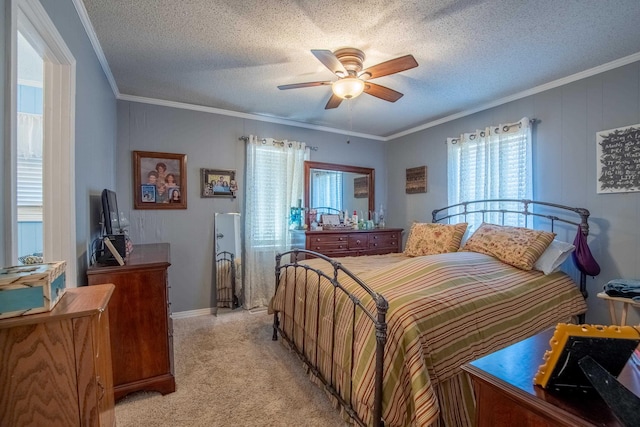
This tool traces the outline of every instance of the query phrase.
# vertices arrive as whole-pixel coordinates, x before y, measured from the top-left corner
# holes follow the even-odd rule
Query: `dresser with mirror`
[[[312,214],[305,217],[307,228],[305,235],[305,249],[333,257],[383,254],[401,251],[402,237],[402,228],[378,228],[378,222],[368,229],[355,229],[351,227],[338,226],[331,228],[322,225],[322,214],[336,214],[342,222],[345,216],[339,212],[346,212],[352,218],[354,211],[361,219],[368,220],[375,210],[375,170],[371,168],[309,161],[305,161],[305,197],[304,204]],[[317,225],[314,230],[311,225]]]

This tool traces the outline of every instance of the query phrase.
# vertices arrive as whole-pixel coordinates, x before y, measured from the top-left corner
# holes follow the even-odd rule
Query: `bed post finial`
[[[373,423],[374,426],[383,426],[382,415],[383,372],[384,366],[384,349],[387,339],[387,333],[386,314],[389,306],[387,300],[377,293],[376,303],[377,311],[377,321],[375,325],[376,329],[376,343],[375,380],[375,391],[374,400]]]
[[[588,219],[590,215],[590,211],[588,209],[582,208],[578,208],[577,207],[576,212],[580,215],[581,219],[580,227],[583,235],[588,237],[589,231],[589,226]]]
[[[280,252],[276,253],[275,280],[275,288],[277,293],[278,285],[279,285],[280,269],[282,254]],[[273,333],[272,340],[275,341],[277,340],[277,335],[279,324],[278,312],[274,311],[273,329]],[[297,253],[296,255],[296,263],[297,261]]]

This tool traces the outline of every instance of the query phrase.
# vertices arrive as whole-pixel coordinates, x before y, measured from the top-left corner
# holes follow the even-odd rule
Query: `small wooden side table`
[[[615,303],[618,302],[622,304],[621,320],[619,325],[622,326],[626,325],[626,321],[628,313],[629,306],[640,307],[640,303],[636,302],[632,299],[629,298],[615,297],[610,296],[604,292],[597,293],[597,297],[602,299],[607,300],[612,324],[617,326],[617,318],[615,306]]]
[[[478,359],[462,367],[472,380],[476,399],[476,427],[559,427],[594,426],[621,427],[622,425],[602,398],[593,391],[563,390],[545,389],[532,383],[539,366],[543,363],[543,355],[549,348],[549,341],[553,335],[554,329],[549,329],[539,334]],[[634,394],[640,398],[640,367],[632,356],[618,377],[618,381]]]

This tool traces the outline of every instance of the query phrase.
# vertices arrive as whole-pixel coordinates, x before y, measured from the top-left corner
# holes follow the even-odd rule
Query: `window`
[[[247,139],[246,150],[246,171],[244,218],[244,254],[242,262],[245,291],[244,300],[245,309],[267,305],[274,292],[273,270],[276,253],[290,250],[291,234],[289,228],[289,217],[292,207],[298,206],[298,201],[303,199],[304,179],[304,162],[309,156],[305,143],[289,141],[275,141],[271,139],[259,139],[252,135]]]
[[[286,195],[282,188],[286,178],[284,167],[286,163],[286,155],[276,147],[268,146],[263,146],[256,149],[256,156],[257,160],[254,172],[253,184],[258,190],[253,193],[255,197],[254,209],[257,214],[253,223],[254,246],[258,247],[273,246],[285,238],[286,229],[283,225],[288,213],[285,200]]]
[[[312,172],[311,181],[311,187],[314,191],[310,191],[312,197],[309,206],[315,208],[320,207],[331,207],[336,209],[342,211],[343,189],[343,172],[335,171],[328,171],[316,170]]]
[[[10,0],[11,30],[11,51],[16,53],[11,59],[10,80],[10,117],[8,145],[7,150],[12,165],[7,170],[6,180],[11,184],[10,204],[5,207],[11,232],[7,235],[5,263],[15,265],[21,255],[43,252],[45,262],[65,260],[67,264],[66,272],[72,284],[76,282],[75,177],[74,139],[75,119],[75,59],[38,0]],[[28,238],[22,225],[28,222],[40,225],[40,231]]]
[[[247,211],[251,212],[251,218],[244,218],[250,222],[251,247],[256,248],[285,248],[289,238],[289,222],[290,208],[297,205],[297,200],[302,199],[303,175],[303,163],[308,157],[308,152],[305,148],[285,147],[277,143],[261,144],[249,144],[247,156],[247,181],[250,185],[247,189]]]
[[[41,255],[43,251],[42,202],[43,140],[43,78],[44,64],[42,59],[22,34],[18,31],[17,56],[18,65],[17,110],[17,194],[18,246],[18,258],[28,255]]]
[[[531,199],[532,194],[531,125],[527,117],[516,123],[496,126],[448,139],[448,201],[450,205],[468,201],[492,199]],[[525,226],[523,216],[507,213],[504,220],[505,225]],[[482,214],[473,214],[466,218],[472,231],[483,221]],[[507,205],[498,206],[488,202],[486,208],[493,208],[509,209]],[[500,219],[485,217],[485,220],[500,222]]]

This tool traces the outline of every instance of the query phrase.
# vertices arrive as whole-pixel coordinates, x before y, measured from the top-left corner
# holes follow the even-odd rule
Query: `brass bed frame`
[[[316,276],[319,282],[322,277],[333,285],[333,324],[331,348],[331,371],[328,379],[323,375],[318,366],[318,346],[319,320],[316,320],[314,360],[306,357],[306,334],[302,333],[302,348],[298,348],[293,337],[289,337],[284,331],[284,325],[280,325],[279,311],[274,313],[272,340],[277,340],[278,332],[299,357],[324,386],[326,390],[333,395],[357,425],[366,426],[365,420],[360,419],[351,403],[352,399],[345,400],[337,390],[333,373],[335,336],[336,292],[343,292],[352,302],[353,319],[351,327],[352,337],[355,337],[355,325],[356,309],[361,310],[372,323],[376,332],[376,343],[373,420],[377,420],[376,425],[384,426],[382,415],[383,371],[384,349],[387,339],[387,327],[386,318],[388,303],[385,297],[375,292],[354,274],[344,267],[337,261],[316,252],[300,249],[294,249],[276,255],[275,279],[276,293],[281,280],[287,281],[289,269],[294,269],[293,277],[305,276],[305,287],[311,274]],[[540,218],[549,221],[552,233],[556,222],[566,223],[578,227],[585,237],[589,234],[588,218],[590,214],[588,210],[583,208],[575,208],[557,204],[530,200],[504,199],[489,199],[462,203],[432,211],[432,222],[444,222],[460,216],[464,219],[473,214],[481,214],[484,222],[486,214],[497,213],[501,218],[502,225],[507,214],[525,215],[525,225],[529,226],[529,218]],[[355,295],[347,291],[337,279],[341,272],[356,282],[374,300],[376,307],[375,312],[367,309]],[[304,264],[304,258],[321,258],[331,266],[328,273]],[[579,221],[540,212],[530,211],[531,204],[558,212],[562,211],[564,215],[579,216]],[[518,204],[523,207],[519,210],[487,207],[487,205],[496,203]],[[585,299],[588,295],[586,289],[586,274],[580,271],[580,291]],[[352,341],[351,346],[351,373],[349,390],[353,393],[353,370],[354,346]],[[306,314],[307,302],[305,293],[303,323],[302,328],[306,332]],[[579,316],[579,323],[584,323],[584,313]],[[294,278],[294,295],[298,285]],[[290,315],[295,318],[296,305]],[[289,255],[290,262],[282,262]],[[478,204],[485,205],[480,207],[474,207]],[[318,296],[321,289],[318,285]],[[318,305],[321,299],[317,297]],[[320,311],[317,306],[318,317]]]

